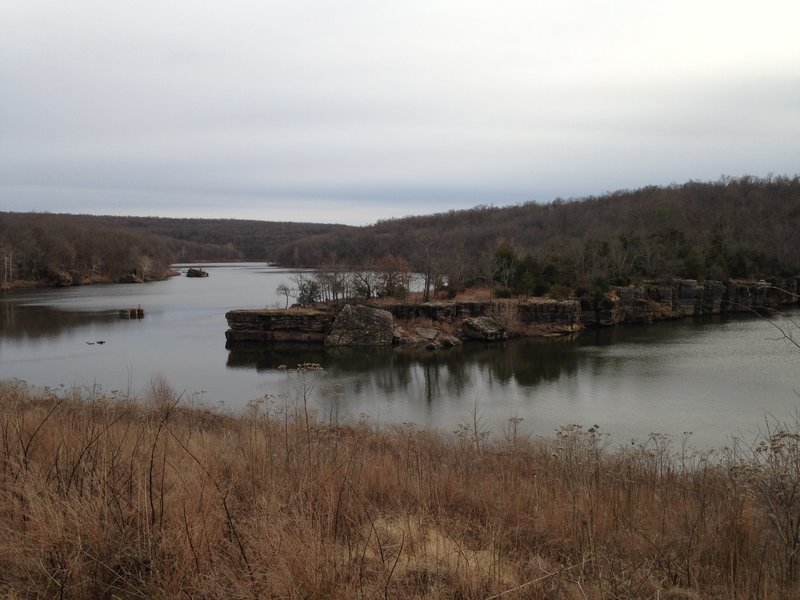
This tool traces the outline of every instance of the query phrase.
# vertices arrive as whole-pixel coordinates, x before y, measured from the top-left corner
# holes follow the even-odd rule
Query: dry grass
[[[434,320],[422,317],[413,317],[408,319],[398,319],[397,324],[407,331],[412,333],[416,328],[429,329],[437,329],[442,335],[457,337],[460,331],[460,321],[438,320]]]
[[[755,446],[708,456],[694,453],[660,435],[618,451],[607,448],[607,438],[596,430],[565,426],[552,441],[531,441],[522,434],[520,419],[511,419],[502,439],[491,439],[474,418],[449,436],[405,427],[377,430],[361,422],[346,426],[316,420],[307,408],[317,367],[308,365],[288,374],[296,389],[291,398],[264,398],[236,417],[184,405],[164,382],[156,382],[149,399],[139,402],[86,392],[34,393],[19,385],[0,387],[0,596],[10,598],[647,598],[797,598],[797,551],[800,532],[800,436],[783,427],[768,428]]]
[[[471,287],[457,293],[454,298],[445,298],[441,292],[438,297],[434,298],[432,292],[430,301],[435,302],[439,301],[454,302],[482,300],[490,300],[491,296],[491,290],[487,287]],[[407,303],[424,303],[424,296],[423,292],[408,292],[402,300]],[[388,296],[370,299],[370,304],[390,304],[397,303],[400,299]]]
[[[458,292],[454,300],[457,301],[482,300],[487,300],[491,299],[492,293],[491,289],[487,287],[470,287]]]
[[[499,300],[492,304],[489,315],[504,328],[509,337],[517,337],[524,334],[526,328],[520,317],[519,313],[518,302],[511,300]]]

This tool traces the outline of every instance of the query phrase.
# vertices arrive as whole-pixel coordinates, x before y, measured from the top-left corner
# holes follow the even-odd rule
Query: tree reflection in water
[[[320,345],[277,343],[270,344],[254,343],[229,344],[227,364],[228,368],[255,369],[260,372],[275,370],[281,365],[312,363],[320,364],[332,379],[355,378],[350,392],[361,394],[373,389],[383,394],[405,392],[431,403],[444,396],[459,396],[474,385],[477,378],[485,384],[503,386],[513,383],[523,387],[534,387],[545,381],[556,381],[564,375],[571,375],[577,370],[579,345],[575,338],[534,339],[530,338],[497,343],[470,342],[458,347],[433,351],[417,346],[405,346],[390,348],[375,348],[369,347],[331,348]]]

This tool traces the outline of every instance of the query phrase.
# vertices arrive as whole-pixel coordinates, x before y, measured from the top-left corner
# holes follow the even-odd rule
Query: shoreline
[[[779,286],[762,281],[731,280],[726,282],[687,280],[648,282],[638,286],[614,287],[606,294],[562,299],[543,298],[436,300],[428,302],[393,301],[389,299],[343,301],[336,303],[319,303],[303,307],[233,310],[226,313],[228,329],[225,333],[227,343],[252,342],[296,342],[343,346],[393,346],[409,344],[424,344],[432,350],[451,347],[470,340],[499,341],[517,337],[544,337],[577,334],[588,328],[651,323],[689,317],[737,313],[770,314],[781,308],[798,305],[797,279]]]
[[[149,277],[144,280],[138,280],[134,282],[121,280],[131,276],[126,276],[118,278],[112,278],[105,276],[93,276],[91,282],[87,280],[89,278],[81,278],[78,284],[74,283],[74,278],[71,278],[72,283],[67,284],[62,282],[58,279],[53,277],[49,278],[32,280],[22,280],[16,279],[12,280],[6,284],[0,284],[0,292],[10,291],[24,289],[56,288],[73,287],[84,287],[94,285],[117,284],[147,283],[161,281],[180,275],[180,271],[171,269],[164,274],[158,277]]]

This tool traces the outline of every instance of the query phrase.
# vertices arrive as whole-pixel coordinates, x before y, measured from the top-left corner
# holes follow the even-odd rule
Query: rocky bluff
[[[359,345],[363,346],[420,343],[432,348],[456,345],[467,339],[498,340],[522,336],[549,336],[576,333],[586,327],[611,326],[627,323],[650,323],[655,321],[713,314],[757,311],[797,303],[797,281],[774,285],[761,281],[699,282],[695,280],[676,280],[668,282],[652,282],[634,287],[615,287],[601,296],[567,300],[529,299],[446,301],[419,303],[369,303],[340,305],[328,304],[307,308],[235,310],[226,313],[229,328],[225,338],[230,342],[253,341],[266,342],[283,341],[324,343],[328,345]]]
[[[781,306],[798,303],[798,280],[794,279],[775,285],[762,281],[731,281],[725,282],[711,281],[699,282],[695,280],[686,279],[667,282],[651,282],[635,287],[613,287],[609,293],[599,297],[581,299],[581,322],[587,326],[612,326],[625,323],[650,323],[656,321],[685,317],[744,312],[756,313],[773,310]]]
[[[382,345],[420,343],[432,348],[455,345],[466,339],[500,340],[522,335],[560,335],[580,331],[583,327],[580,322],[581,306],[579,300],[565,300],[532,299],[528,300],[511,300],[377,304],[318,305],[312,308],[234,310],[225,314],[229,327],[225,337],[229,342],[252,341],[277,341],[322,342],[328,345]]]

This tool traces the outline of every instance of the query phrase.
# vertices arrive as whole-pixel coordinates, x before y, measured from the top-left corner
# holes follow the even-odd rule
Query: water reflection
[[[272,371],[283,365],[290,367],[305,363],[315,363],[321,365],[332,379],[351,379],[349,392],[363,394],[375,391],[382,395],[390,395],[407,391],[419,385],[418,372],[423,382],[424,395],[429,402],[442,393],[442,384],[452,394],[460,393],[469,383],[470,378],[459,348],[444,352],[431,352],[419,347],[383,348],[331,348],[318,345],[292,344],[254,344],[240,343],[229,346],[227,364],[228,368],[254,369],[259,372]]]
[[[62,310],[47,306],[38,306],[22,305],[11,302],[0,302],[0,337],[18,341],[27,340],[54,339],[66,332],[75,328],[98,323],[107,324],[120,321],[119,311],[99,311],[95,312]]]
[[[418,346],[390,348],[330,348],[318,345],[240,343],[228,345],[227,367],[237,369],[254,369],[259,372],[277,370],[282,364],[291,367],[304,363],[320,364],[334,379],[357,375],[359,380],[354,391],[358,393],[373,387],[385,395],[416,390],[417,395],[430,402],[441,396],[459,396],[476,385],[476,379],[488,387],[514,385],[532,388],[544,382],[553,382],[577,372],[580,346],[576,339],[557,338],[553,339],[525,339],[489,344],[475,342],[447,350],[430,351]]]

